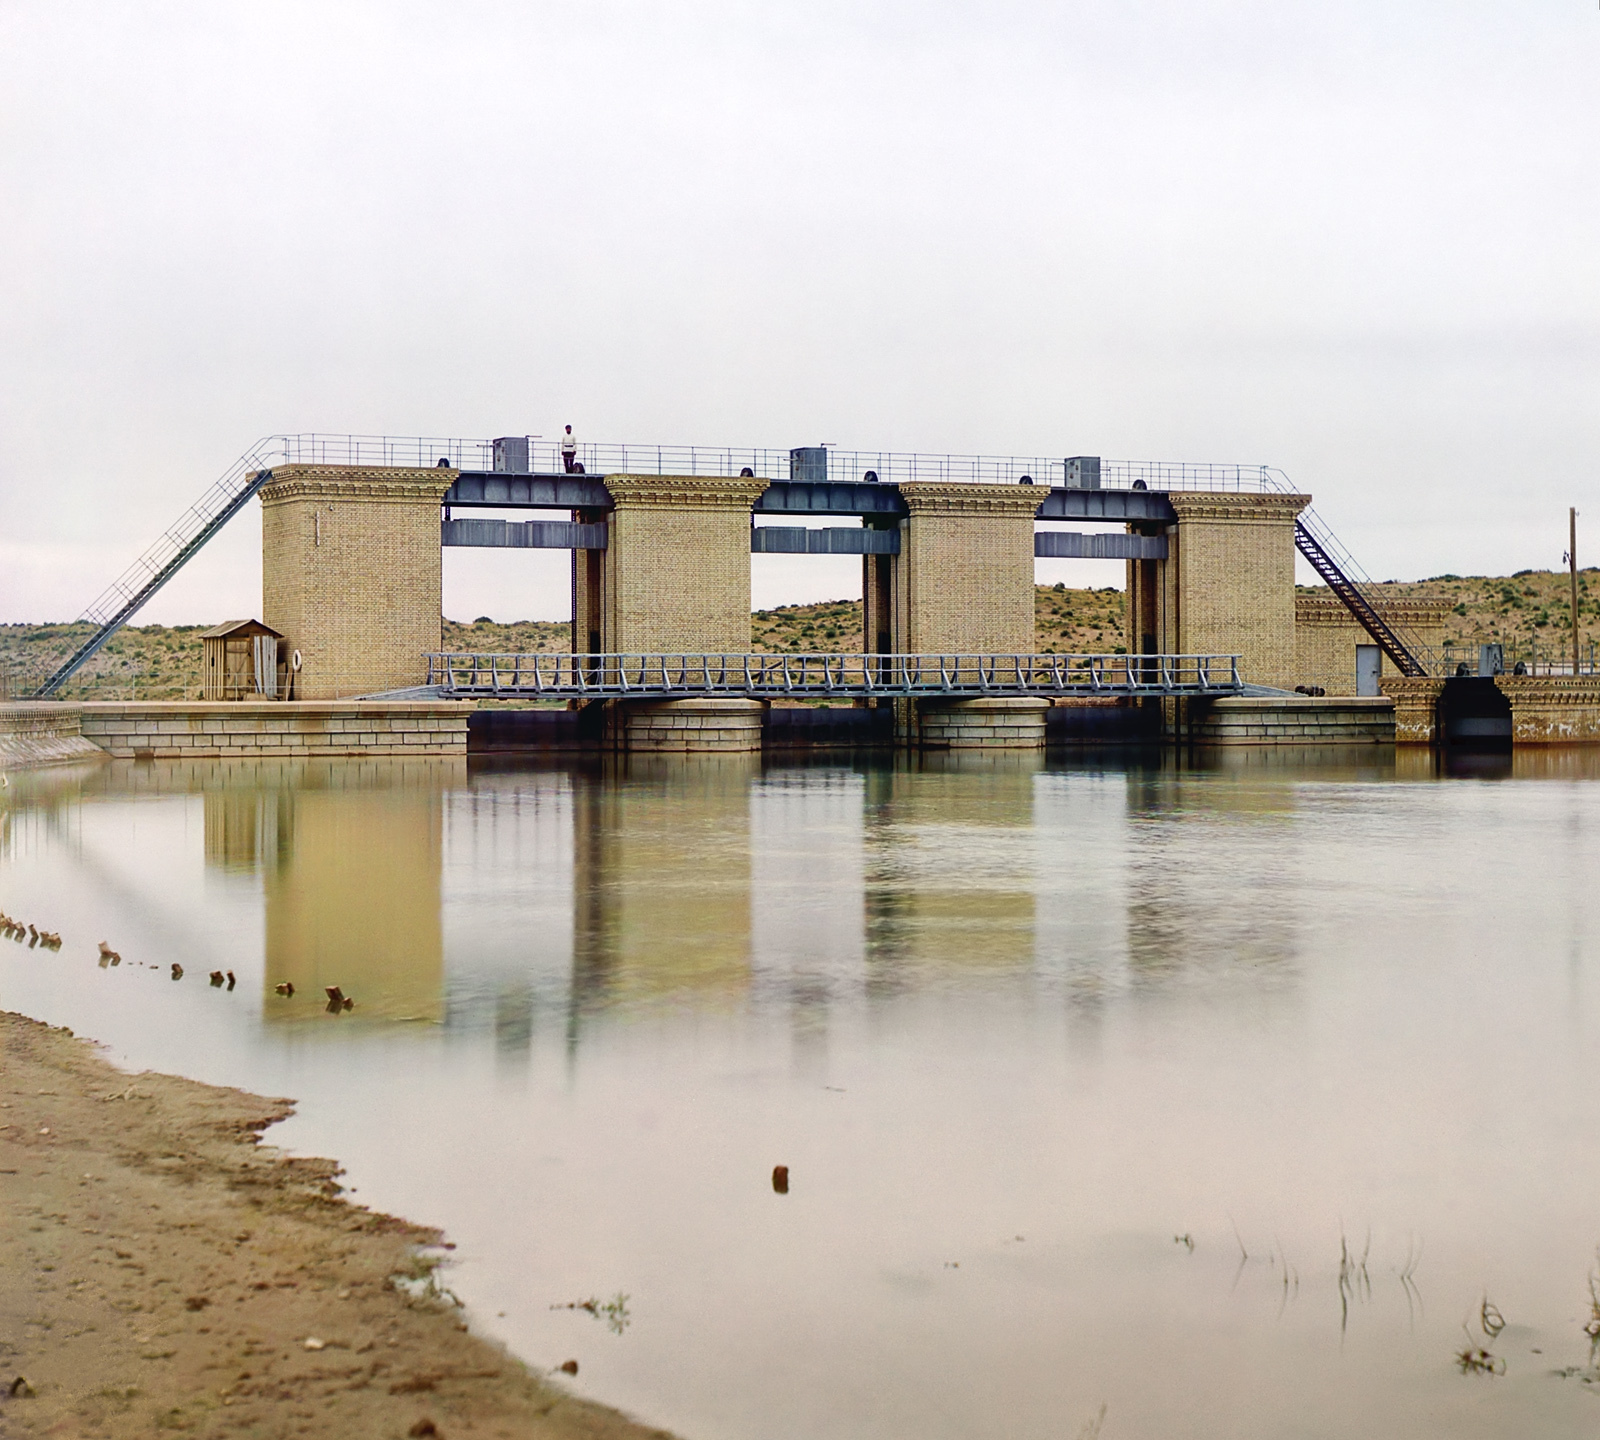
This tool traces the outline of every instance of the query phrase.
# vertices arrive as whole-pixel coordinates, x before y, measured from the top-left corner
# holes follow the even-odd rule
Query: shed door
[[[1355,649],[1356,657],[1356,695],[1361,696],[1376,696],[1380,695],[1379,680],[1381,661],[1381,651],[1378,645],[1357,645]]]

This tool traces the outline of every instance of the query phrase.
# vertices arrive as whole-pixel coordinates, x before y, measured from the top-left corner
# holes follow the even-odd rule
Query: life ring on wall
[[[302,655],[299,649],[295,649],[292,653],[290,663],[291,669],[296,672],[300,671],[302,667]]]

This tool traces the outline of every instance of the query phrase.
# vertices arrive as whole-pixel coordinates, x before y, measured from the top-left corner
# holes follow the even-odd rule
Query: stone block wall
[[[893,567],[894,648],[901,653],[940,654],[1032,654],[1035,648],[1034,517],[1044,492],[1027,486],[915,482],[900,487],[910,513],[901,523],[901,550]]]
[[[458,472],[447,468],[286,465],[274,469],[273,478],[260,492],[263,511],[263,620],[283,635],[282,653],[301,652],[303,667],[291,680],[296,700],[328,699],[395,689],[426,682],[426,653],[441,649],[442,559],[439,505]]]
[[[1394,743],[1396,736],[1395,703],[1387,697],[1313,697],[1297,696],[1229,697],[1194,706],[1186,738],[1197,745],[1362,745]]]
[[[1295,593],[1295,684],[1322,686],[1330,695],[1354,695],[1356,683],[1356,646],[1377,643],[1332,591],[1312,594]],[[1378,609],[1385,619],[1404,628],[1424,645],[1436,649],[1442,646],[1448,605],[1441,599],[1386,599]],[[1380,655],[1380,677],[1397,676],[1398,672],[1387,656]]]
[[[748,653],[751,642],[751,510],[770,482],[762,478],[608,475],[604,482],[614,501],[604,568],[604,648],[611,653]]]
[[[0,772],[106,758],[103,751],[83,736],[81,727],[82,705],[75,702],[0,702]]]
[[[1040,750],[1046,742],[1046,716],[1051,707],[1048,698],[1004,697],[949,700],[919,699],[910,710],[916,734],[904,737],[923,750],[993,749],[998,750]]]
[[[112,757],[167,759],[363,756],[466,755],[469,703],[442,701],[394,702],[323,701],[298,703],[202,702],[86,702],[82,707],[82,735]]]
[[[611,732],[616,748],[632,753],[750,753],[762,750],[764,707],[760,701],[736,699],[688,699],[684,700],[611,702]]]

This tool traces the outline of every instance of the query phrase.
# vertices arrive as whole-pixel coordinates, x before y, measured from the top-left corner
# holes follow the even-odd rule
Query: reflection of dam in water
[[[322,764],[275,771],[282,785],[212,788],[205,795],[205,853],[210,867],[261,875],[265,930],[264,1015],[281,1018],[302,1015],[332,984],[389,1018],[443,1019],[444,969],[441,916],[443,780],[446,775],[429,767],[381,767]],[[295,1006],[286,1006],[272,992],[284,980],[300,991]]]
[[[1231,974],[1263,982],[1291,976],[1296,922],[1281,893],[1295,859],[1270,821],[1295,815],[1295,786],[1219,784],[1196,772],[1049,770],[1032,755],[965,763],[947,758],[913,767],[764,769],[757,757],[635,758],[615,769],[477,771],[466,779],[459,767],[298,766],[205,789],[205,848],[208,867],[261,876],[266,956],[264,1009],[267,1017],[305,1017],[329,984],[355,996],[361,1015],[494,1028],[505,1051],[524,1049],[538,1032],[562,1033],[570,1045],[604,1012],[644,1008],[752,1007],[787,1018],[805,1044],[825,1033],[830,1004],[859,997],[878,1004],[942,980],[1028,979],[1090,1013],[1108,989],[1161,987],[1181,976]],[[1246,829],[1261,858],[1248,887],[1238,884],[1238,842],[1217,839]],[[289,1007],[270,992],[286,979],[301,993]]]

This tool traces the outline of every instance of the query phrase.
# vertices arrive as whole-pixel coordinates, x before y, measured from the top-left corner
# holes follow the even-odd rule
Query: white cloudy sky
[[[0,621],[72,617],[259,435],[282,430],[485,436],[575,425],[584,438],[788,446],[827,439],[849,447],[1262,462],[1283,467],[1376,578],[1559,564],[1569,503],[1586,512],[1587,558],[1600,560],[1600,12],[1594,0],[1071,0],[1060,3],[488,3],[484,0],[215,4],[0,0]],[[447,554],[446,613],[561,618],[569,612],[564,554]],[[259,510],[254,506],[151,605],[143,618],[191,622],[259,612]],[[757,556],[758,601],[851,593],[856,564]],[[1086,564],[1076,578],[1120,584],[1120,566]]]

